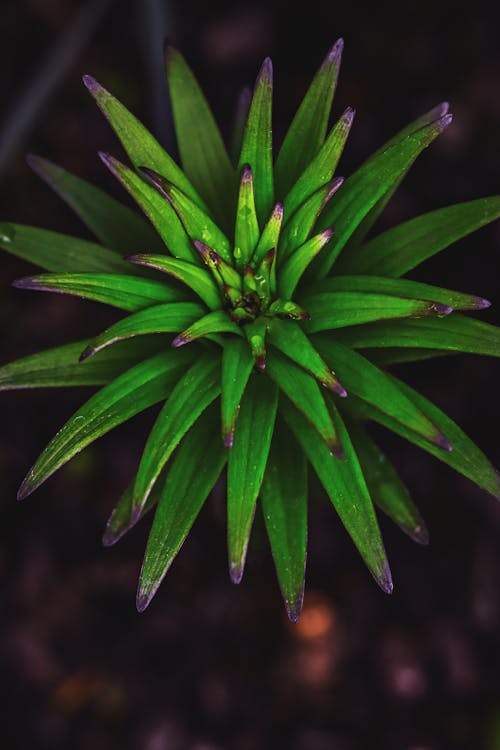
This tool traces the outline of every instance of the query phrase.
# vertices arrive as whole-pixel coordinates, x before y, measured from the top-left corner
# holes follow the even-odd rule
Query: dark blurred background
[[[140,616],[134,610],[135,588],[147,532],[147,520],[115,548],[103,550],[99,540],[105,520],[132,473],[153,415],[145,414],[85,451],[24,504],[15,504],[16,487],[43,446],[88,393],[72,390],[2,393],[0,434],[1,518],[0,572],[2,596],[0,659],[3,746],[14,749],[246,750],[277,748],[296,750],[498,750],[500,746],[499,634],[500,618],[500,512],[494,500],[420,450],[380,434],[430,527],[431,546],[417,547],[382,517],[381,522],[396,584],[393,597],[384,596],[372,582],[325,497],[311,495],[307,590],[303,615],[296,627],[286,620],[260,518],[256,521],[245,579],[239,588],[229,583],[226,567],[223,493],[218,490],[207,504],[150,609]],[[125,199],[95,155],[98,148],[120,154],[110,130],[80,82],[83,72],[92,74],[135,111],[174,149],[160,52],[165,34],[183,50],[202,83],[227,135],[240,87],[253,81],[263,56],[272,54],[276,70],[275,129],[279,139],[327,47],[341,34],[347,43],[334,110],[338,116],[348,103],[357,109],[357,118],[340,172],[347,175],[367,154],[413,118],[443,99],[450,99],[456,120],[447,132],[421,156],[378,226],[387,226],[442,205],[500,192],[500,48],[494,2],[392,4],[308,2],[295,11],[288,2],[121,1],[3,0],[1,14],[0,217],[85,235],[68,209],[28,170],[23,155],[38,152]],[[115,319],[117,314],[80,300],[13,290],[9,282],[32,271],[29,265],[3,254],[1,262],[0,362],[95,333]],[[494,360],[464,356],[400,367],[405,378],[442,406],[499,465],[500,365]],[[490,298],[498,303],[483,318],[500,324],[499,224],[479,231],[423,266],[416,277]]]

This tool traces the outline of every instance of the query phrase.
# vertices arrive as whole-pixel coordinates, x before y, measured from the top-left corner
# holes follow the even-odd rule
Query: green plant
[[[16,287],[74,294],[114,306],[131,313],[97,336],[31,356],[0,368],[0,388],[85,385],[102,386],[50,442],[26,477],[18,494],[22,500],[90,442],[151,405],[165,402],[148,437],[136,476],[110,517],[103,542],[112,545],[150,509],[157,505],[141,573],[137,604],[142,611],[150,601],[226,463],[229,562],[232,581],[241,581],[256,503],[260,499],[281,588],[290,618],[296,620],[301,610],[306,552],[307,474],[312,467],[371,573],[385,592],[392,591],[391,576],[374,510],[375,503],[417,542],[427,543],[427,530],[398,475],[366,431],[364,420],[374,420],[439,458],[494,495],[500,495],[500,478],[487,459],[450,418],[382,367],[456,351],[499,356],[500,330],[456,311],[483,309],[490,304],[482,298],[399,278],[414,267],[468,233],[500,216],[499,196],[435,210],[366,241],[365,237],[420,152],[446,128],[452,119],[443,103],[399,132],[344,182],[334,174],[355,114],[349,108],[326,135],[342,49],[341,39],[327,55],[297,112],[273,164],[271,119],[273,66],[265,60],[252,95],[242,97],[230,157],[203,94],[179,52],[167,50],[167,70],[182,170],[125,107],[88,75],[83,80],[117,134],[133,166],[101,153],[102,160],[141,207],[153,226],[93,186],[40,158],[30,157],[30,164],[78,214],[100,244],[25,226],[1,225],[1,246],[49,272],[16,281]]]

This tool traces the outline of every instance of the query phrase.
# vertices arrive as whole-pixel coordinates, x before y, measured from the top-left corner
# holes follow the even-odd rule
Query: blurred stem
[[[103,18],[112,5],[113,0],[90,0],[78,13],[74,20],[18,99],[0,134],[0,177],[4,173],[20,145],[34,126],[41,110],[50,99],[57,87],[66,76],[81,52],[91,39]]]
[[[163,51],[165,39],[172,32],[172,19],[169,0],[138,0],[138,9],[143,25],[143,42],[144,58],[147,74],[146,79],[150,82],[148,87],[152,125],[152,129],[156,137],[163,146],[168,148],[171,144],[172,138],[171,115],[167,88],[165,62]]]

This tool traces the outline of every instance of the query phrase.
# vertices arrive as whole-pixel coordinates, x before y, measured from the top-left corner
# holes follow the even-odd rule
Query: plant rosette
[[[255,510],[260,503],[288,616],[296,622],[302,606],[306,556],[308,475],[314,471],[371,574],[385,592],[392,592],[392,579],[375,511],[377,506],[418,543],[428,543],[428,530],[397,473],[365,428],[366,421],[375,421],[435,456],[493,495],[500,496],[500,477],[485,456],[454,422],[428,400],[386,370],[392,365],[455,352],[500,356],[500,329],[461,313],[489,307],[486,299],[402,278],[408,272],[455,241],[500,216],[500,196],[440,208],[367,239],[368,233],[417,157],[452,122],[447,103],[440,104],[394,136],[345,180],[335,173],[355,115],[349,107],[329,129],[329,117],[344,43],[339,39],[326,56],[297,111],[274,161],[272,135],[272,62],[265,59],[252,92],[244,90],[239,102],[232,143],[228,151],[201,88],[178,50],[167,48],[167,73],[181,167],[127,109],[89,75],[83,80],[120,140],[130,162],[129,166],[102,152],[101,160],[138,204],[146,219],[80,178],[39,157],[28,156],[29,165],[71,206],[96,238],[94,242],[22,225],[1,224],[0,246],[47,271],[15,282],[18,288],[70,294],[111,305],[128,313],[118,322],[92,337],[29,356],[0,368],[0,389],[78,386],[100,387],[51,440],[23,481],[18,496],[23,500],[77,453],[104,434],[153,404],[163,404],[146,442],[135,477],[112,512],[104,536],[104,545],[114,544],[152,508],[154,516],[139,580],[137,607],[141,612],[149,604],[219,476],[227,468],[227,525],[230,578],[237,583],[242,578]]]

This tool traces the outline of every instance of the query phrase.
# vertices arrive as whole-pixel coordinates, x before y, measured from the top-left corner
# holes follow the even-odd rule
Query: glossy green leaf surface
[[[99,272],[132,274],[133,270],[116,252],[89,241],[39,228],[16,224],[10,224],[4,229],[0,227],[0,247],[12,254],[51,272]]]
[[[136,213],[110,196],[102,190],[83,179],[74,175],[57,165],[41,157],[30,155],[26,158],[29,165],[75,212],[81,220],[102,244],[123,254],[148,247],[152,249],[161,250],[161,243],[152,228]]]
[[[314,343],[320,352],[331,367],[335,367],[337,373],[349,394],[355,395],[402,424],[405,428],[416,433],[444,450],[449,450],[450,446],[447,438],[429,418],[398,388],[393,379],[361,355],[336,341],[324,336],[315,337]]]
[[[348,253],[339,260],[339,271],[347,273],[374,274],[397,278],[463,237],[500,217],[500,195],[459,204],[436,210],[405,222],[380,234],[373,239]]]
[[[245,341],[239,338],[231,338],[225,344],[222,356],[221,392],[221,405],[222,435],[225,446],[229,448],[233,445],[236,422],[243,394],[254,366],[254,360]]]
[[[186,300],[186,293],[171,285],[141,278],[136,278],[122,274],[104,274],[100,273],[86,274],[42,274],[37,276],[25,277],[14,282],[14,287],[31,290],[62,293],[96,301],[129,311],[138,311],[159,303],[176,302]]]
[[[220,296],[217,287],[209,273],[198,265],[190,262],[161,255],[137,254],[126,258],[129,262],[157,270],[170,276],[185,285],[191,290],[206,304],[209,309],[216,310],[220,305]]]
[[[248,165],[245,165],[242,170],[236,213],[235,238],[233,254],[237,266],[244,268],[251,258],[255,250],[260,234],[256,211],[252,170]]]
[[[149,537],[142,567],[137,597],[137,609],[142,612],[149,604],[188,533],[202,506],[213,487],[227,460],[227,454],[221,443],[212,437],[216,428],[216,419],[214,410],[208,410],[196,423],[184,438],[177,451],[160,498]],[[203,471],[199,470],[200,465],[204,467]]]
[[[339,455],[343,454],[340,440],[320,389],[315,379],[301,368],[275,350],[270,350],[267,357],[266,370],[269,375],[295,406],[313,426],[327,446],[329,450]]]
[[[428,300],[422,300],[375,293],[343,292],[322,292],[305,294],[301,299],[301,304],[307,310],[311,319],[304,322],[304,330],[308,333],[359,325],[375,321],[386,320],[393,318],[406,318],[449,314],[451,309]]]
[[[182,55],[172,47],[168,47],[166,51],[168,81],[174,122],[180,156],[185,173],[198,192],[223,224],[231,221],[233,206],[231,202],[226,200],[226,195],[236,188],[236,175],[212,112],[193,74]],[[147,161],[143,161],[144,166],[152,166]]]
[[[374,510],[362,470],[347,432],[338,412],[334,411],[335,423],[340,435],[345,455],[343,461],[335,458],[304,417],[289,403],[289,402],[283,401],[284,416],[297,441],[301,446],[344,525],[370,571],[381,588],[387,593],[392,593],[392,579]]]
[[[274,199],[274,180],[272,146],[272,107],[273,73],[271,60],[267,58],[264,62],[257,78],[249,111],[243,135],[242,145],[239,162],[240,169],[247,163],[252,169],[256,208],[258,220],[262,224],[266,221],[272,208]]]
[[[427,544],[429,540],[427,527],[418,510],[412,501],[408,492],[393,466],[358,421],[349,419],[346,424],[363,472],[372,500],[387,515],[412,539],[419,544]]]
[[[126,489],[106,522],[106,527],[102,539],[103,546],[108,547],[113,546],[139,522],[150,510],[156,506],[160,497],[164,482],[158,481],[153,488],[148,498],[146,503],[139,513],[134,513],[133,504],[133,497],[134,481],[132,481]]]
[[[137,474],[133,496],[133,515],[141,511],[160,473],[182,438],[203,412],[220,395],[220,357],[213,352],[207,352],[195,362],[176,384],[157,418],[146,443]]]
[[[99,351],[119,341],[148,334],[167,333],[174,333],[186,326],[191,321],[203,314],[204,310],[202,306],[192,302],[182,302],[178,303],[167,303],[153,306],[130,315],[120,320],[93,339],[81,355],[82,360],[95,355]]]
[[[114,381],[103,388],[81,407],[50,442],[28,473],[19,490],[18,498],[23,499],[29,495],[58,469],[91,443],[112,429],[165,397],[191,358],[189,351],[178,353],[175,358],[169,353],[161,353],[138,364],[118,377]]]
[[[225,311],[218,310],[207,314],[197,320],[176,337],[172,343],[172,346],[177,347],[183,346],[195,340],[212,334],[227,333],[243,336],[241,329],[237,324],[233,322]]]
[[[269,458],[264,475],[261,491],[262,509],[278,578],[288,615],[292,622],[297,622],[302,608],[306,559],[307,531],[307,463],[304,453],[283,421],[278,419],[274,433]]]
[[[278,389],[265,375],[253,374],[249,381],[241,402],[241,406],[237,421],[233,446],[229,452],[228,465],[227,511],[229,564],[231,580],[235,583],[239,583],[243,575],[250,533],[258,495],[261,487],[273,433],[278,401]]]
[[[343,39],[338,39],[330,50],[316,74],[293,119],[282,145],[275,166],[277,193],[283,198],[320,149],[323,143],[327,129],[331,106],[338,75],[343,48]]]
[[[374,323],[359,328],[342,331],[338,335],[342,342],[354,348],[377,347],[387,347],[428,348],[436,350],[474,353],[496,357],[500,357],[500,328],[476,319],[469,318],[458,313],[454,313],[442,319],[431,318]]]

